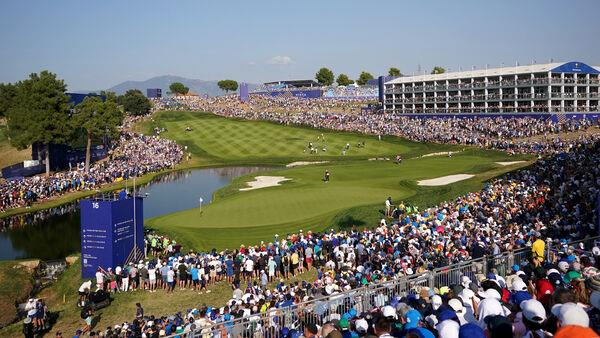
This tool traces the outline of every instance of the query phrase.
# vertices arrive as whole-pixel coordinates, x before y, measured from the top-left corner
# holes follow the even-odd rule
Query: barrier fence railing
[[[531,246],[510,251],[493,256],[486,256],[413,275],[396,278],[391,280],[354,289],[296,304],[282,308],[270,309],[265,312],[231,320],[198,328],[194,331],[170,336],[170,337],[201,338],[221,337],[230,338],[282,338],[282,328],[302,331],[306,323],[321,325],[330,320],[340,319],[342,315],[351,309],[355,309],[358,313],[365,312],[373,308],[387,305],[396,297],[400,298],[415,293],[423,287],[438,288],[461,283],[461,279],[464,275],[472,277],[479,275],[485,275],[494,268],[500,276],[505,276],[514,264],[521,265],[531,257]],[[565,246],[572,247],[584,242],[584,247],[581,251],[590,251],[591,247],[600,241],[600,236],[570,242],[561,246],[547,243],[546,251],[549,259],[553,259]]]

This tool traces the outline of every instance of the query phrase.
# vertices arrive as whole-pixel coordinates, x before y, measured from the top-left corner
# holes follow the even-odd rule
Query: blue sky
[[[511,0],[491,1],[476,0],[356,1],[321,0],[280,1],[125,0],[84,1],[80,0],[28,1],[7,0],[0,2],[0,82],[12,82],[26,77],[29,73],[47,69],[55,72],[68,83],[70,90],[90,90],[103,89],[127,80],[144,80],[153,76],[168,74],[207,80],[230,78],[241,81],[256,82],[295,78],[312,78],[319,67],[328,66],[336,73],[344,72],[354,79],[363,69],[376,75],[385,73],[391,65],[408,74],[430,70],[435,64],[451,69],[506,65],[547,62],[576,60],[600,66],[600,1]]]

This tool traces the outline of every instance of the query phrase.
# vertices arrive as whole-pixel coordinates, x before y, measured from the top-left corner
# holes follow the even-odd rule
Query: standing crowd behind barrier
[[[502,277],[507,277],[509,271],[515,266],[531,260],[531,248],[523,248],[493,256],[488,256],[410,276],[406,276],[378,284],[368,285],[363,287],[316,299],[281,309],[271,310],[261,314],[217,324],[199,331],[190,332],[186,335],[176,335],[171,337],[204,338],[216,337],[235,338],[248,338],[252,337],[277,338],[287,336],[287,332],[281,331],[284,327],[301,333],[306,325],[312,324],[320,326],[331,320],[341,320],[346,313],[364,313],[376,308],[382,308],[391,303],[397,302],[400,298],[415,294],[424,289],[439,290],[462,282],[463,276],[473,276],[473,281],[477,275],[486,276],[493,270],[495,275]],[[559,253],[561,249],[566,250],[575,248],[581,252],[587,252],[600,238],[599,236],[555,246],[548,246],[548,257],[552,257],[551,252]],[[482,262],[484,267],[481,271]]]

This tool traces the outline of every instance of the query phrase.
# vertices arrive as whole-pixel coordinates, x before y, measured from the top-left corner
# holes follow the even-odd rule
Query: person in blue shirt
[[[162,266],[160,270],[163,287],[163,289],[166,289],[167,285],[167,275],[169,268],[169,266],[167,265],[163,266]]]
[[[193,265],[191,269],[192,284],[193,290],[197,290],[199,282],[198,271],[198,265]]]
[[[228,283],[232,283],[233,279],[234,272],[233,267],[233,261],[231,256],[227,256],[227,259],[225,260],[226,270],[226,274]]]

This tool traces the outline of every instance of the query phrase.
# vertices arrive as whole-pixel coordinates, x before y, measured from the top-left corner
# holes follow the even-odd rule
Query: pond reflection
[[[65,257],[80,250],[80,215],[77,201],[57,207],[26,214],[0,219],[0,260],[27,258],[38,258],[44,260],[56,259]],[[139,194],[146,196],[144,203],[144,219],[151,218],[170,213],[197,207],[201,197],[204,205],[211,202],[213,192],[225,186],[234,178],[270,168],[266,167],[226,167],[220,168],[182,170],[159,175],[150,182],[137,188]],[[133,181],[128,182],[128,189],[132,189]]]

